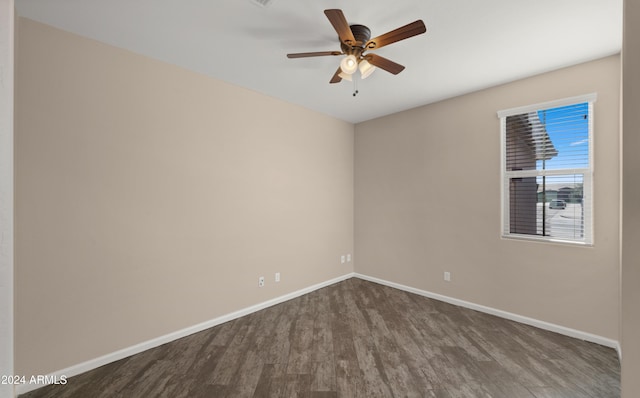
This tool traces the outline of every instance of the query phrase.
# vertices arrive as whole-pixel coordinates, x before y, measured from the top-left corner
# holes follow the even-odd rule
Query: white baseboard
[[[261,310],[273,306],[333,284],[352,278],[355,273],[349,273],[333,279],[298,290],[293,292],[219,317],[211,320],[134,345],[117,351],[52,373],[44,377],[45,383],[22,384],[15,387],[17,396],[53,383],[47,380],[61,380],[61,376],[68,378],[97,368],[107,364],[130,356],[210,328]]]
[[[621,351],[619,342],[615,340],[527,317],[438,294],[373,277],[357,273],[349,273],[333,279],[245,308],[199,324],[147,341],[117,351],[52,373],[45,376],[45,384],[24,384],[16,386],[16,395],[23,394],[52,383],[46,380],[60,380],[62,375],[68,378],[97,368],[107,364],[190,335],[292,299],[336,283],[355,277],[423,296],[518,322],[554,332],[616,349],[621,359]]]
[[[621,358],[620,342],[597,335],[554,324],[505,311],[450,297],[381,279],[357,273],[354,276],[361,279],[377,283],[444,302],[458,306],[467,308],[525,324],[571,337],[595,343],[604,346],[616,349],[620,358]]]

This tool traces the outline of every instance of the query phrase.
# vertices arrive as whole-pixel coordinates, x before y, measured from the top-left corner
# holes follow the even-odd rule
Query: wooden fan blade
[[[326,51],[322,52],[315,52],[297,53],[287,54],[287,58],[302,58],[306,57],[327,56],[333,56],[342,55],[342,52],[338,51]]]
[[[395,75],[396,75],[406,68],[402,65],[398,64],[386,58],[373,54],[368,54],[364,57],[368,62],[375,66],[385,70]]]
[[[343,79],[338,75],[341,73],[341,69],[339,66],[338,68],[330,81],[331,84],[340,82]]]
[[[426,26],[422,20],[418,20],[416,21],[374,38],[370,40],[366,43],[366,48],[371,49],[377,49],[390,44],[421,34],[426,32]]]
[[[345,44],[350,46],[354,45],[356,41],[352,31],[344,15],[340,9],[328,9],[324,11],[325,14],[336,31],[337,32],[341,42]]]

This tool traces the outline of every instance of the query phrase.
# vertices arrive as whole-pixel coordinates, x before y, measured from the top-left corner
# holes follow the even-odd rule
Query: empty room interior
[[[640,397],[640,49],[640,6],[633,0],[538,2],[411,1],[295,2],[291,0],[191,2],[2,0],[2,130],[1,197],[1,211],[2,347],[2,397],[164,396],[169,397],[565,397]],[[358,65],[348,71],[350,56]]]

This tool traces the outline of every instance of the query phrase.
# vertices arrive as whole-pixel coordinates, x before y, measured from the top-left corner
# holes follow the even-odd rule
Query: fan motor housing
[[[360,59],[362,54],[365,50],[365,45],[370,40],[371,32],[369,28],[363,25],[353,24],[355,25],[350,25],[350,28],[354,37],[356,41],[353,45],[349,45],[341,42],[341,48],[343,53],[349,55],[353,55]]]
[[[367,26],[356,24],[350,26],[350,28],[356,41],[354,46],[363,47],[369,40],[371,36],[371,31]]]

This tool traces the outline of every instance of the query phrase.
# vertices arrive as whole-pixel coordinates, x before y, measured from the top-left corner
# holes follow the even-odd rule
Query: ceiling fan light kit
[[[375,54],[365,53],[367,51],[381,48],[385,46],[426,32],[426,28],[422,20],[418,20],[406,25],[371,39],[371,31],[367,26],[355,24],[349,25],[344,15],[340,9],[328,9],[324,12],[337,33],[340,40],[341,51],[330,51],[299,53],[287,54],[287,58],[301,58],[308,57],[345,55],[329,83],[337,83],[343,80],[351,81],[354,73],[359,70],[363,80],[372,74],[377,67],[393,74],[399,74],[405,67],[390,60]]]

